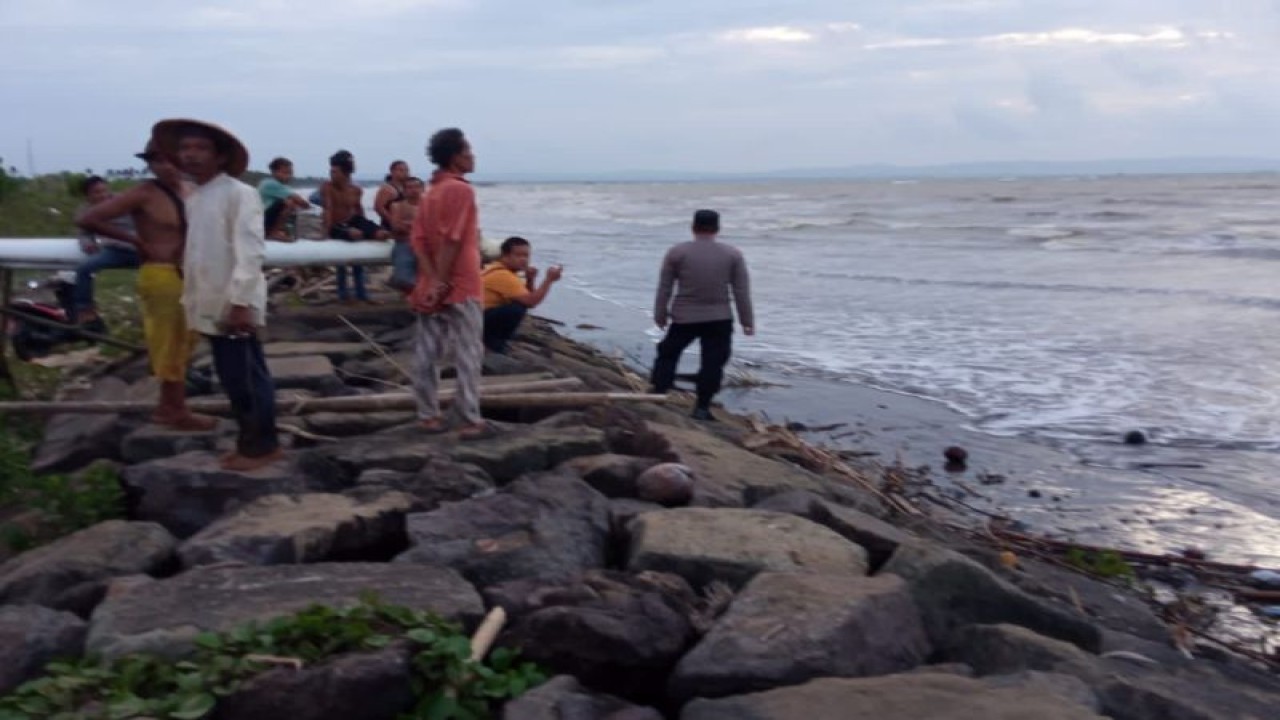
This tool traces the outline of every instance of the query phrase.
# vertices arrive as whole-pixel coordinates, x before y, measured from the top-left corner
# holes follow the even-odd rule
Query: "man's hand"
[[[743,325],[743,331],[746,336],[753,336],[755,333],[755,329],[753,326],[749,326]]]
[[[230,308],[226,318],[225,325],[228,333],[234,335],[252,335],[255,330],[252,311],[250,307],[241,305],[235,305]]]
[[[655,323],[661,330],[666,330],[668,325],[668,319],[664,317],[662,318],[655,318]]]
[[[548,269],[547,276],[547,281],[552,282],[556,282],[561,279],[563,271],[562,267],[558,265],[553,265]]]
[[[525,268],[525,273],[526,281],[531,285],[536,279],[538,277],[539,271],[536,267],[531,267]]]

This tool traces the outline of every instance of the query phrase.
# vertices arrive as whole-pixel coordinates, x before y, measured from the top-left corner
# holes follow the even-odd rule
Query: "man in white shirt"
[[[189,326],[209,339],[217,375],[230,401],[239,429],[236,451],[222,458],[222,466],[227,470],[252,471],[283,457],[276,432],[274,387],[256,331],[265,324],[266,284],[262,269],[265,251],[264,214],[258,191],[236,179],[248,166],[248,152],[240,141],[223,128],[201,121],[177,119],[161,121],[153,127],[153,138],[162,153],[171,158],[197,185],[186,201],[188,229],[184,268],[184,290],[182,300]]]

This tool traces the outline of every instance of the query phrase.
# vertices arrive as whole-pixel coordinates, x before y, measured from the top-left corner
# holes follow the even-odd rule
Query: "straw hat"
[[[155,124],[152,129],[152,137],[162,154],[176,161],[178,154],[179,139],[183,131],[189,128],[199,128],[213,135],[218,151],[226,157],[225,172],[232,177],[238,177],[246,171],[249,161],[249,153],[245,146],[230,132],[218,125],[193,119],[180,118],[163,120]]]

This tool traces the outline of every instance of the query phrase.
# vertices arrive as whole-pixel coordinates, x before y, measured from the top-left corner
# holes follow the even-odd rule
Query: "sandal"
[[[429,435],[437,435],[445,433],[449,430],[447,423],[439,418],[432,418],[434,419],[419,421],[419,425],[423,433]]]

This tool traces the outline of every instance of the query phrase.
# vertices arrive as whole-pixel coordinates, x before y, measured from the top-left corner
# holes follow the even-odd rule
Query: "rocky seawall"
[[[312,604],[351,605],[372,590],[389,603],[428,610],[473,630],[488,610],[501,606],[509,618],[497,641],[541,665],[553,678],[493,712],[511,720],[587,719],[780,720],[960,718],[1268,719],[1278,716],[1280,679],[1243,659],[1202,647],[1188,658],[1144,602],[1111,586],[1028,559],[1013,565],[918,513],[907,513],[873,489],[885,470],[871,464],[822,473],[785,454],[754,452],[750,423],[724,414],[718,423],[696,423],[679,403],[603,405],[581,409],[527,407],[486,410],[502,432],[490,439],[460,443],[453,434],[426,436],[408,411],[281,413],[292,444],[287,460],[248,475],[219,471],[216,458],[232,444],[229,425],[207,434],[165,432],[126,415],[52,417],[34,463],[46,471],[72,471],[103,459],[120,464],[129,518],[99,524],[0,563],[0,694],[35,676],[52,658],[145,653],[178,659],[191,653],[196,636],[294,612]],[[367,307],[345,313],[359,332],[325,309],[301,308],[274,315],[267,352],[280,387],[323,398],[385,392],[407,384],[409,319],[404,311]],[[311,665],[270,670],[218,703],[216,717],[391,720],[407,709],[413,667],[393,649],[344,655]],[[487,376],[575,377],[593,391],[635,391],[635,380],[615,361],[558,335],[546,322],[530,321],[509,356],[486,359]],[[146,399],[154,392],[141,363],[96,381],[87,394],[100,399]]]

